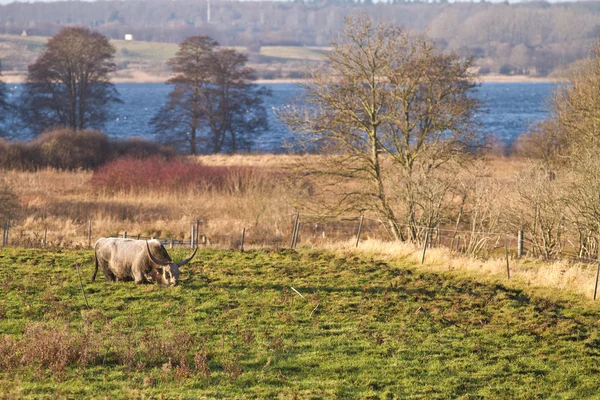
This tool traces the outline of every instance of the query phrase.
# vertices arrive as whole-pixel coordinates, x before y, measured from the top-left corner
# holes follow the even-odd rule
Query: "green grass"
[[[319,49],[297,46],[263,46],[260,51],[260,55],[266,57],[271,57],[276,59],[293,60],[324,61],[323,51]]]
[[[0,367],[0,398],[109,397],[218,398],[470,398],[592,398],[600,396],[600,312],[593,302],[551,299],[542,295],[447,275],[419,272],[402,260],[392,262],[306,250],[252,251],[243,254],[224,250],[201,250],[194,261],[183,269],[181,286],[170,288],[89,280],[92,272],[92,252],[3,249],[0,255]],[[96,346],[97,354],[90,356],[86,364],[73,360],[62,367],[43,362],[62,355],[28,341],[37,326],[40,339],[63,329],[73,338],[94,337],[79,349]],[[11,365],[1,346],[9,340],[19,344]],[[75,267],[80,262],[90,309],[86,309]]]
[[[149,42],[141,41],[130,41],[111,39],[111,43],[116,47],[115,61],[120,62],[126,61],[133,62],[139,61],[150,62],[165,62],[174,56],[178,49],[178,44],[174,43]],[[280,62],[297,61],[297,60],[320,61],[325,60],[321,50],[317,48],[311,48],[299,46],[262,46],[260,52],[261,60],[266,63],[275,61]],[[0,35],[0,43],[7,43],[16,45],[20,50],[24,45],[27,51],[36,53],[41,52],[49,37],[31,36],[24,37],[15,35]],[[243,47],[235,47],[236,50],[244,52],[247,49]]]

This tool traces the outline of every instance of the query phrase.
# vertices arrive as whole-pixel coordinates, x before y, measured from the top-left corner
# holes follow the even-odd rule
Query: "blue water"
[[[478,90],[477,96],[482,100],[483,108],[477,117],[481,125],[482,132],[490,135],[503,143],[509,144],[530,127],[548,115],[548,100],[555,85],[551,83],[484,83]],[[153,139],[161,139],[154,135],[151,128],[148,124],[164,102],[171,87],[160,83],[137,83],[127,84],[115,84],[124,103],[113,106],[112,117],[107,123],[104,129],[109,136],[123,138],[138,136]],[[279,83],[264,85],[272,90],[273,96],[264,100],[269,114],[270,129],[257,142],[253,150],[266,152],[273,151],[281,151],[284,143],[292,139],[290,131],[276,118],[276,110],[290,102],[299,92],[298,85]],[[15,99],[20,93],[20,85],[11,84],[11,98]]]

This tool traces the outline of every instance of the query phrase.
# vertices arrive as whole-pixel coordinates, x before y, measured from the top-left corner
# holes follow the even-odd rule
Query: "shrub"
[[[161,145],[155,142],[136,137],[125,141],[118,141],[114,142],[114,158],[127,157],[141,159],[158,156],[165,158],[171,158],[176,154],[172,148]]]
[[[60,128],[45,132],[35,140],[28,142],[0,140],[0,169],[21,170],[31,171],[48,167],[67,170],[82,169],[94,169],[116,158],[127,156],[132,158],[141,159],[158,156],[169,159],[175,155],[173,149],[154,142],[138,138],[110,141],[106,134],[99,131],[91,130],[74,131],[69,129]]]
[[[11,142],[0,138],[0,168],[14,170],[35,170],[44,164],[42,156],[39,147],[31,143],[19,142],[20,141]]]
[[[33,143],[38,145],[44,158],[45,165],[60,169],[90,169],[95,168],[102,164],[111,158],[110,142],[105,134],[99,131],[90,130],[76,131],[68,129],[56,129],[44,133]]]
[[[193,189],[207,191],[224,191],[235,193],[246,191],[250,184],[252,187],[272,184],[273,174],[263,172],[254,168],[246,167],[236,167],[208,166],[179,159],[170,160],[159,157],[154,157],[141,160],[129,157],[117,159],[104,165],[94,172],[90,182],[91,186],[96,190],[111,192],[127,191],[140,192],[156,190],[179,191]]]
[[[14,217],[20,209],[19,198],[15,192],[11,188],[6,185],[0,180],[0,223],[4,223],[7,219],[14,218]]]

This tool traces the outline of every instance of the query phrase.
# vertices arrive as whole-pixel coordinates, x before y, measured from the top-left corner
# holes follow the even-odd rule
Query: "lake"
[[[483,131],[504,143],[510,144],[523,132],[537,122],[548,116],[548,100],[555,85],[554,83],[531,83],[484,83],[478,90],[477,96],[482,100],[483,110],[478,116]],[[115,85],[124,103],[113,107],[112,117],[106,124],[105,131],[112,137],[128,138],[137,136],[157,140],[148,124],[151,119],[164,103],[171,88],[167,85],[160,83],[120,83]],[[300,90],[296,84],[284,83],[264,84],[273,91],[273,96],[266,99],[265,103],[269,114],[270,130],[261,137],[253,150],[261,152],[275,152],[282,151],[282,144],[291,138],[290,132],[277,118],[275,113],[278,108],[285,105],[298,94]],[[20,93],[21,85],[10,84],[11,96],[14,100]]]

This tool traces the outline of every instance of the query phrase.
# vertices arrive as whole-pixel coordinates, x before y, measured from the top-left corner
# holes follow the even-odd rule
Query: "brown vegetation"
[[[0,140],[0,169],[15,170],[36,170],[46,168],[52,168],[64,170],[93,169],[117,157],[145,158],[151,156],[160,156],[169,158],[174,154],[173,150],[153,142],[137,138],[126,140],[110,140],[107,135],[99,131],[89,130],[75,131],[68,129],[54,129],[44,133],[31,142]]]

